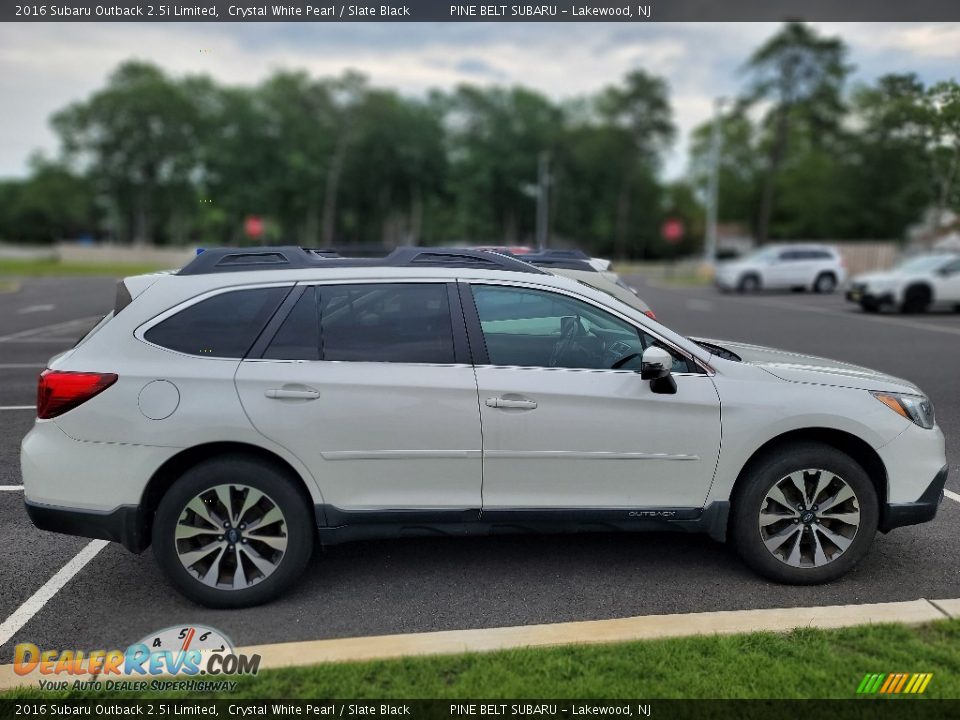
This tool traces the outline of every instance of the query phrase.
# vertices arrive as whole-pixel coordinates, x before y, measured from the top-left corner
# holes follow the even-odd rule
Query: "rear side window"
[[[454,347],[447,287],[442,283],[379,283],[319,286],[307,289],[281,327],[265,352],[263,357],[272,359],[422,363],[450,364],[454,362]]]
[[[289,290],[288,286],[239,290],[221,293],[189,306],[146,331],[144,338],[151,343],[186,354],[226,358],[242,358],[250,347]]]

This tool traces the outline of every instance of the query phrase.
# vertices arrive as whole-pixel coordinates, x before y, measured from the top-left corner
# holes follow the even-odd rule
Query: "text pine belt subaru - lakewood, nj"
[[[501,531],[686,530],[732,540],[745,562],[762,575],[786,583],[820,583],[845,574],[867,551],[876,532],[932,520],[942,497],[947,473],[944,444],[930,400],[911,382],[853,365],[756,346],[685,338],[607,293],[504,254],[464,249],[401,248],[381,259],[343,259],[293,247],[206,250],[178,272],[135,276],[118,283],[117,307],[72,349],[52,359],[40,380],[36,423],[22,443],[22,469],[27,511],[38,528],[118,541],[136,553],[151,545],[171,583],[196,602],[228,608],[272,599],[299,578],[315,545],[373,537],[482,534]]]

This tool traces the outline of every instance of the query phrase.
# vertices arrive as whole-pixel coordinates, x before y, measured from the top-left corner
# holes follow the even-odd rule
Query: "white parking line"
[[[105,547],[109,544],[107,540],[93,540],[87,545],[6,619],[0,625],[0,646],[8,642],[37,613],[87,564]]]
[[[15,410],[34,410],[36,406],[32,405],[23,405],[21,406],[0,406],[0,411]]]
[[[686,306],[688,309],[702,312],[712,312],[714,309],[714,304],[707,300],[699,298],[691,298],[686,301]]]
[[[960,494],[955,493],[949,490],[944,489],[944,496],[956,502],[960,503]]]
[[[12,333],[4,336],[0,336],[0,342],[20,341],[24,341],[28,338],[53,332],[61,331],[68,332],[82,325],[86,325],[93,321],[98,320],[101,316],[90,316],[88,317],[80,318]]]
[[[41,305],[34,305],[18,309],[16,314],[28,314],[38,312],[45,312],[55,310],[55,305],[51,304],[43,304]]]
[[[17,338],[6,340],[0,340],[6,344],[35,344],[42,343],[63,345],[77,342],[77,336],[72,337],[58,337],[54,338],[46,337],[39,337]]]
[[[8,486],[0,486],[0,492],[14,492],[23,491],[24,487],[23,485],[10,485]]]

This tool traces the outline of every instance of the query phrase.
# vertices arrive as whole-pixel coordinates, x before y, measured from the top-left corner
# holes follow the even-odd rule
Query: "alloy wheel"
[[[267,494],[250,486],[237,484],[221,484],[202,491],[188,502],[181,513],[175,529],[175,545],[178,558],[189,573],[207,586],[230,590],[243,590],[264,580],[276,571],[286,552],[288,539],[286,518],[275,501]]]
[[[859,499],[851,486],[835,473],[821,469],[806,469],[793,472],[774,483],[765,496],[760,508],[758,523],[761,540],[769,552],[780,561],[797,568],[810,568],[821,567],[834,561],[850,547],[860,526],[860,506]]]

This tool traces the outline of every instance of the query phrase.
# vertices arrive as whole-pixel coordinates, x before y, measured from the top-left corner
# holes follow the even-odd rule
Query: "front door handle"
[[[536,409],[538,405],[536,401],[528,399],[517,399],[498,397],[487,398],[485,403],[488,407],[497,408],[526,409]]]
[[[264,394],[267,398],[276,399],[295,399],[310,400],[319,398],[320,392],[312,388],[300,388],[294,389],[282,387],[280,388],[272,388],[265,390]]]

